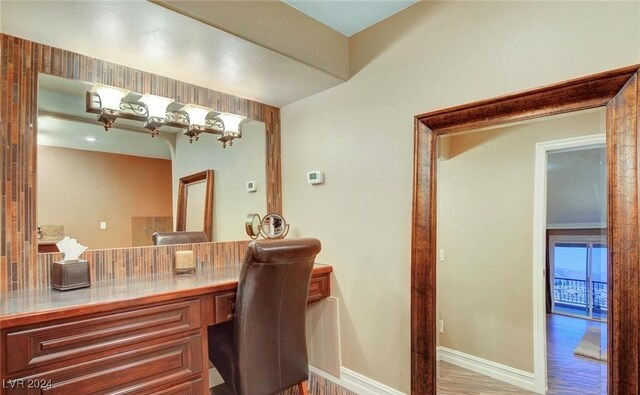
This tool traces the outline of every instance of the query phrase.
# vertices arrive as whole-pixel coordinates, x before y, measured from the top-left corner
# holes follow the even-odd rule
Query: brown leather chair
[[[180,231],[178,232],[154,232],[152,236],[153,245],[166,245],[183,244],[196,243],[207,242],[207,236],[205,232],[201,231]]]
[[[268,395],[282,391],[298,384],[301,394],[307,394],[308,366],[305,329],[305,317],[309,285],[315,257],[322,247],[318,239],[300,239],[296,240],[274,240],[254,241],[249,245],[240,276],[233,320],[209,327],[208,331],[209,347],[209,357],[234,395]]]

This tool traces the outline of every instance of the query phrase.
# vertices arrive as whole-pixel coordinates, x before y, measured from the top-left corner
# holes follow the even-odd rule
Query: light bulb
[[[166,116],[167,107],[174,101],[168,98],[148,94],[144,94],[139,100],[147,105],[149,112],[148,117],[154,117],[165,118]]]
[[[110,86],[99,84],[95,84],[92,90],[93,92],[97,93],[100,98],[102,109],[107,109],[116,110],[120,111],[120,102],[130,91],[125,89],[117,88]]]

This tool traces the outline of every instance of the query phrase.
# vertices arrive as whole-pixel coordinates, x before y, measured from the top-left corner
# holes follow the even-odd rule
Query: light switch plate
[[[103,230],[107,229],[107,222],[105,221],[101,221],[100,224],[100,229]]]
[[[246,185],[246,188],[247,192],[256,192],[257,190],[257,186],[255,181],[248,181]]]

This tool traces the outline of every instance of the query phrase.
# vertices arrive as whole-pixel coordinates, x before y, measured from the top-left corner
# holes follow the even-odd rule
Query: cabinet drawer
[[[6,349],[7,373],[13,373],[79,357],[77,363],[90,358],[97,358],[108,354],[118,347],[138,343],[156,338],[161,338],[185,331],[200,328],[200,301],[193,300],[114,314],[93,318],[49,325],[38,328],[13,332],[6,335]]]
[[[200,333],[188,336],[167,341],[118,354],[19,379],[17,380],[25,383],[37,381],[42,382],[50,381],[52,385],[37,389],[19,388],[6,391],[8,395],[20,395],[45,394],[49,395],[86,394],[116,394],[120,395],[147,394],[155,393],[154,388],[164,388],[156,393],[168,394],[177,393],[189,393],[200,394],[200,392],[181,391],[183,385],[190,389],[199,378],[193,377],[202,372],[202,342]]]
[[[166,389],[151,392],[148,394],[159,395],[204,395],[205,393],[204,385],[202,379],[195,380],[179,384]]]
[[[308,298],[307,302],[310,303],[330,296],[330,280],[329,276],[320,276],[316,277],[312,277],[310,282],[309,289]]]
[[[218,324],[233,319],[235,307],[236,292],[234,291],[215,295],[215,323]],[[316,276],[311,278],[310,283],[307,302],[310,303],[330,296],[330,277],[327,275]]]
[[[216,324],[224,322],[233,319],[234,315],[236,295],[236,291],[231,291],[233,292],[229,292],[215,295],[215,322]]]

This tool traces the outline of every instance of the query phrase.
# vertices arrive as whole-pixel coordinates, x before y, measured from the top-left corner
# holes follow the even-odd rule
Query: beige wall
[[[247,213],[258,213],[261,217],[267,214],[266,195],[266,136],[264,123],[254,121],[243,125],[243,137],[233,142],[233,146],[223,149],[221,143],[216,140],[216,136],[210,135],[202,135],[199,140],[189,144],[188,139],[180,136],[176,139],[176,152],[174,160],[174,190],[177,191],[179,178],[208,169],[214,170],[214,189],[213,240],[218,241],[248,240],[244,227],[244,223]],[[247,181],[256,181],[257,191],[252,193],[246,192],[246,185]]]
[[[350,43],[353,77],[344,84],[284,107],[282,111],[284,215],[292,225],[292,236],[314,236],[321,239],[324,248],[317,260],[334,265],[335,274],[332,291],[340,300],[340,328],[343,366],[406,393],[410,392],[410,262],[413,147],[413,117],[418,113],[517,91],[640,62],[640,3],[552,2],[422,2],[353,37]],[[305,181],[305,173],[311,170],[325,171],[326,183],[320,186],[310,186]]]
[[[172,178],[171,161],[165,160],[38,145],[37,225],[64,225],[65,234],[92,249],[126,247],[131,246],[131,216],[172,216]],[[107,221],[107,230],[101,230],[98,226],[101,221]]]
[[[438,246],[445,251],[445,261],[438,263],[437,295],[439,316],[444,322],[445,332],[439,335],[440,345],[458,351],[533,373],[532,253],[535,146],[537,142],[599,133],[604,127],[600,110],[565,117],[545,120],[520,125],[450,137],[449,158],[438,162]]]
[[[329,73],[345,80],[349,77],[349,53],[348,38],[334,30],[281,1],[270,1],[266,0],[252,1],[152,1],[220,29]]]

